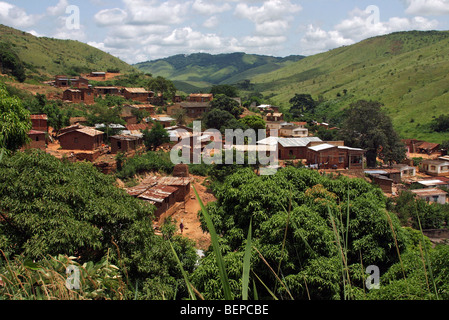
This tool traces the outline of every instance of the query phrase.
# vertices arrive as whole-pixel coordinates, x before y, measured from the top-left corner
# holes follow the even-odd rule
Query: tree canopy
[[[154,151],[160,146],[171,141],[168,133],[166,129],[158,122],[157,122],[154,127],[150,130],[146,129],[143,132],[143,137],[144,143],[147,149],[147,150]]]
[[[351,104],[349,108],[345,110],[344,120],[340,131],[341,137],[345,142],[349,146],[362,148],[366,150],[367,163],[369,167],[375,167],[377,156],[387,163],[396,162],[400,162],[405,158],[406,152],[404,144],[400,140],[399,136],[394,129],[391,119],[381,109],[382,106],[380,102],[362,100],[355,103]]]
[[[15,151],[24,145],[28,140],[28,133],[32,127],[29,111],[24,108],[22,102],[19,98],[10,96],[4,84],[0,82],[0,150]]]
[[[237,101],[223,94],[219,94],[216,96],[214,96],[214,100],[211,102],[210,107],[211,105],[211,110],[216,109],[217,109],[228,112],[238,120],[243,112],[244,110]]]
[[[115,177],[102,174],[91,163],[72,163],[60,160],[41,151],[36,151],[20,152],[4,158],[0,165],[0,249],[11,259],[18,254],[37,261],[48,255],[55,256],[62,254],[79,258],[80,264],[90,261],[95,263],[100,261],[107,255],[109,260],[121,268],[121,274],[131,288],[139,281],[138,299],[160,299],[164,296],[174,298],[178,287],[178,295],[182,296],[184,292],[182,278],[169,244],[153,232],[153,213],[154,207],[130,196],[124,190],[115,186]],[[184,268],[192,271],[196,258],[195,251],[189,240],[173,237],[172,242],[178,254],[183,257]]]
[[[242,255],[249,226],[252,221],[253,245],[261,254],[255,252],[251,262],[251,267],[270,289],[276,288],[275,294],[286,299],[290,299],[287,288],[294,299],[307,299],[309,294],[312,299],[339,299],[348,298],[348,292],[342,279],[342,258],[339,251],[344,246],[345,262],[348,266],[353,294],[360,293],[363,288],[363,273],[361,263],[366,266],[372,264],[384,269],[398,263],[397,250],[404,251],[408,235],[401,227],[396,216],[387,212],[385,199],[380,189],[361,179],[350,179],[346,177],[334,178],[323,176],[315,171],[290,167],[281,170],[272,176],[258,176],[249,168],[239,170],[227,176],[223,183],[213,185],[218,201],[207,206],[218,234],[222,235],[221,240],[225,259],[230,265],[230,281],[237,290],[240,286],[239,274],[232,271],[240,268]],[[216,289],[217,282],[208,263],[203,263],[194,273],[194,284],[199,291],[214,298],[220,291]],[[264,260],[284,279],[286,287],[278,285],[273,273]],[[259,298],[265,290],[263,286],[258,286]],[[234,294],[239,298],[239,292],[235,289]]]
[[[172,99],[176,93],[176,88],[172,81],[168,80],[163,77],[159,76],[158,77],[149,79],[147,86],[149,90],[155,92],[156,96],[160,94],[162,99],[162,105],[164,105],[166,100],[168,99]]]

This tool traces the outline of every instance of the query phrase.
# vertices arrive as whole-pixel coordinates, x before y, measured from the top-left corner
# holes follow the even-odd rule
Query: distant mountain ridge
[[[214,55],[205,53],[197,53],[186,55],[181,54],[162,59],[138,63],[133,66],[146,73],[150,73],[154,76],[162,76],[173,81],[179,90],[191,92],[196,91],[220,84],[233,84],[257,75],[277,70],[304,58],[304,56],[290,56],[285,58],[250,54],[240,52]]]

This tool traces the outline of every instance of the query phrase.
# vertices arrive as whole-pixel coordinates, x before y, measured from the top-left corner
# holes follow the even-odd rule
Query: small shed
[[[138,198],[143,200],[148,201],[156,207],[156,211],[154,213],[155,218],[158,219],[165,212],[173,206],[176,202],[176,194],[179,188],[168,186],[160,186],[156,185],[156,186],[150,188],[143,193],[138,196]]]
[[[139,148],[143,146],[143,140],[141,137],[130,135],[116,135],[111,137],[110,138],[111,148],[111,152],[112,154],[116,154],[120,152],[127,153],[129,152],[138,150]]]
[[[47,143],[46,138],[47,132],[34,130],[30,130],[28,133],[28,137],[30,138],[30,142],[24,146],[24,149],[36,149],[45,150],[47,145],[45,144]]]

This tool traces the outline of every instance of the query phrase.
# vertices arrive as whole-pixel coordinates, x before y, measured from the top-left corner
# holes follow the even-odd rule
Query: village
[[[158,149],[169,153],[177,143],[186,140],[199,139],[203,148],[211,142],[209,135],[195,133],[191,127],[176,122],[176,114],[182,109],[189,123],[199,120],[207,113],[214,98],[213,94],[191,94],[184,100],[179,96],[175,97],[164,113],[157,113],[155,105],[160,97],[144,88],[130,88],[91,86],[88,79],[108,79],[107,72],[93,72],[83,77],[69,77],[59,75],[46,85],[57,87],[62,91],[62,101],[72,103],[94,104],[94,98],[109,95],[121,96],[136,103],[123,105],[121,117],[127,125],[111,125],[120,133],[106,138],[100,123],[92,127],[86,126],[86,119],[81,117],[70,118],[70,125],[55,132],[48,124],[48,117],[44,114],[35,114],[31,115],[32,129],[28,134],[31,142],[23,149],[40,149],[58,158],[74,162],[79,161],[89,161],[105,174],[112,174],[117,170],[116,159],[118,154],[131,157],[146,150],[143,140],[143,130],[152,128],[155,123],[160,123],[170,137],[171,142],[161,145]],[[278,107],[270,105],[258,105],[257,107],[266,124],[266,138],[257,141],[256,148],[268,152],[275,152],[279,162],[277,168],[299,164],[313,170],[318,170],[322,173],[341,175],[366,179],[379,186],[387,197],[394,197],[404,190],[409,190],[424,201],[445,204],[448,200],[448,193],[440,188],[449,188],[449,157],[437,144],[412,139],[402,140],[407,149],[407,158],[404,162],[390,166],[385,164],[375,168],[366,168],[365,150],[345,145],[344,141],[324,141],[310,133],[306,122],[287,122]],[[192,189],[193,185],[198,189],[202,200],[205,204],[215,200],[204,185],[204,177],[198,177],[190,174],[188,164],[178,164],[170,176],[151,173],[139,178],[138,185],[127,188],[123,183],[121,185],[129,194],[156,207],[154,227],[157,233],[165,220],[169,218],[184,226],[186,230],[177,230],[186,236],[196,240],[199,247],[206,249],[210,240],[201,230],[197,214],[200,208]],[[238,150],[249,151],[249,145],[226,146],[224,141],[218,141],[223,149],[234,148]],[[143,110],[150,116],[139,121],[132,110]],[[338,130],[325,123],[315,123],[328,130]],[[275,129],[278,136],[269,136]],[[193,158],[193,147],[189,156]],[[245,110],[244,117],[249,111]]]

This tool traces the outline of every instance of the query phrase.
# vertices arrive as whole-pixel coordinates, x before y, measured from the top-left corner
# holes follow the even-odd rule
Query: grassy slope
[[[119,68],[122,73],[136,71],[133,67],[117,58],[100,50],[80,42],[71,40],[62,40],[43,37],[36,37],[30,34],[2,25],[0,25],[0,41],[13,43],[15,51],[23,62],[27,64],[29,70],[36,74],[51,77],[57,74],[65,74],[74,71],[82,70],[83,72],[98,71],[105,71],[109,68]]]
[[[394,123],[397,130],[403,138],[415,138],[438,142],[448,139],[447,135],[427,132],[425,128],[434,116],[449,113],[449,78],[447,70],[449,70],[449,32],[403,32],[369,39],[354,45],[340,48],[324,53],[309,57],[287,67],[267,74],[256,76],[251,79],[256,84],[256,88],[265,94],[274,94],[273,100],[283,106],[288,106],[288,101],[296,93],[311,93],[316,99],[321,94],[326,99],[333,99],[346,88],[349,98],[342,99],[343,103],[336,104],[335,108],[344,108],[352,101],[361,99],[376,100],[383,102]]]

